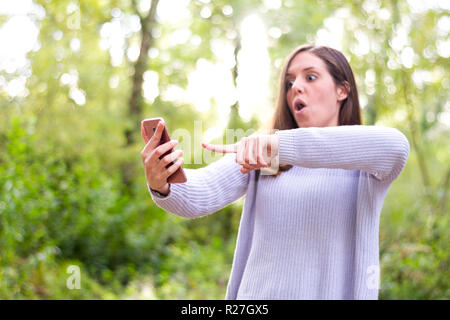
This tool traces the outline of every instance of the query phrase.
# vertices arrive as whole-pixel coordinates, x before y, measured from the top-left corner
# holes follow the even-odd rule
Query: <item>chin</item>
[[[305,128],[312,127],[313,125],[309,123],[305,122],[297,122],[297,126],[300,128]]]
[[[296,122],[298,127],[301,128],[318,127],[324,127],[339,126],[333,122],[334,123],[321,122],[323,123],[318,123],[306,121],[299,121],[297,120]]]

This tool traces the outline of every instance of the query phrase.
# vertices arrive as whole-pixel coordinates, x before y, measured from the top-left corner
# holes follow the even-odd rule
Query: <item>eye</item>
[[[294,83],[294,81],[290,80],[286,82],[286,88],[288,91],[291,87],[292,89],[292,87]]]
[[[317,79],[317,76],[314,74],[309,74],[308,76],[307,74],[307,79],[310,81]]]

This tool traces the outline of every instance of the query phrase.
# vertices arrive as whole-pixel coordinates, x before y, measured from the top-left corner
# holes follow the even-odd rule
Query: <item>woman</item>
[[[226,299],[377,299],[379,278],[379,218],[386,193],[390,185],[403,169],[409,154],[409,142],[401,132],[393,128],[361,125],[360,108],[353,73],[343,54],[331,48],[305,45],[297,48],[287,57],[281,74],[279,94],[272,124],[273,134],[259,134],[244,138],[234,145],[218,146],[203,144],[209,150],[228,153],[225,157],[201,169],[186,170],[187,183],[168,185],[167,179],[181,164],[180,153],[173,153],[159,161],[159,156],[175,145],[170,142],[157,147],[162,127],[158,129],[153,142],[149,141],[141,153],[149,189],[154,202],[163,209],[183,217],[195,218],[212,213],[246,195]],[[277,176],[259,174],[276,156],[280,164]],[[165,165],[175,160],[175,164],[166,170]]]

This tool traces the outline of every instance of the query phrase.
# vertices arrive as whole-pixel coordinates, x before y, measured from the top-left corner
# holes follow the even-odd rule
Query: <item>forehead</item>
[[[303,72],[304,69],[309,68],[316,69],[314,70],[325,72],[327,71],[325,64],[322,59],[311,53],[307,52],[301,52],[296,55],[291,61],[287,70],[287,74],[295,74],[299,72]]]

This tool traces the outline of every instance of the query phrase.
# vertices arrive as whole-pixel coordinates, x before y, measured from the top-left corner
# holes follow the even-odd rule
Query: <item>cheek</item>
[[[322,85],[318,85],[315,89],[315,96],[316,100],[323,108],[328,109],[333,109],[335,104],[336,100],[335,94],[333,86],[332,86],[327,83],[327,84]]]

